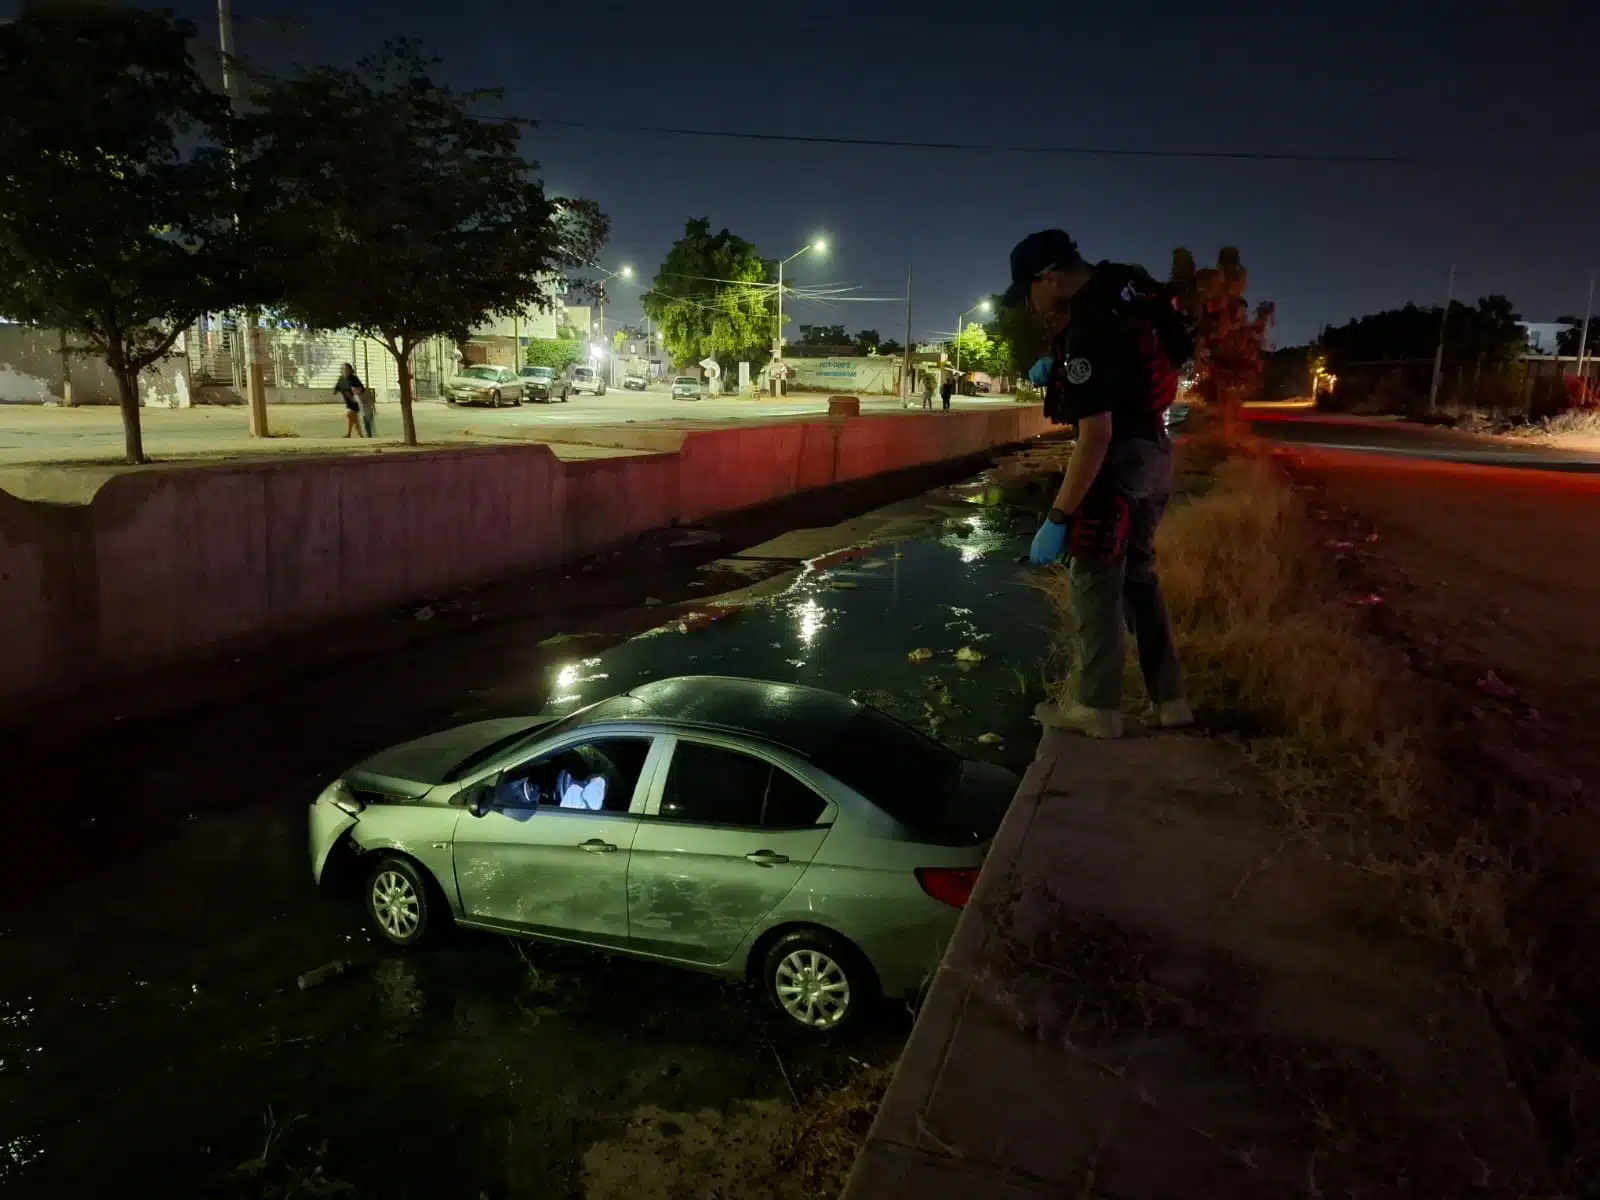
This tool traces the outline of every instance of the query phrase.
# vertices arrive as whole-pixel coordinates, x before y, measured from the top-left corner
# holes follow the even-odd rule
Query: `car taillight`
[[[977,868],[917,868],[914,873],[920,885],[927,894],[934,899],[958,908],[966,908],[980,873]]]

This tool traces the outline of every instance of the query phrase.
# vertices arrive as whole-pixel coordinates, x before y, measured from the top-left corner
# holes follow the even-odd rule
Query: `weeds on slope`
[[[1208,728],[1241,736],[1270,788],[1298,819],[1327,819],[1348,809],[1352,801],[1363,811],[1406,821],[1416,809],[1420,771],[1416,723],[1402,674],[1361,631],[1348,602],[1337,595],[1326,551],[1319,546],[1303,504],[1291,485],[1253,445],[1204,434],[1179,449],[1179,496],[1161,528],[1157,543],[1161,577],[1192,702]],[[1072,615],[1065,571],[1051,571],[1040,580],[1062,617],[1057,689],[1065,697],[1075,686]],[[1139,696],[1141,687],[1131,656],[1128,695]]]

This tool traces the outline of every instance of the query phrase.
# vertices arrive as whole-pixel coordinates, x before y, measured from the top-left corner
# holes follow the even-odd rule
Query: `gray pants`
[[[1113,562],[1092,564],[1074,560],[1068,565],[1072,599],[1077,620],[1080,659],[1079,702],[1090,709],[1113,710],[1122,706],[1126,626],[1135,639],[1141,671],[1151,702],[1164,703],[1184,698],[1184,685],[1175,650],[1173,632],[1156,571],[1154,539],[1171,494],[1173,473],[1170,444],[1132,440],[1113,445],[1101,470],[1130,506],[1130,526],[1126,553]]]

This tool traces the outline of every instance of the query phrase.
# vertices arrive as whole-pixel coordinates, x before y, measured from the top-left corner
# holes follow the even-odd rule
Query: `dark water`
[[[854,695],[936,736],[965,754],[1019,767],[1031,760],[1038,733],[1030,719],[1051,637],[1051,614],[1016,559],[1026,551],[1033,524],[1001,503],[993,488],[977,488],[951,497],[953,507],[970,496],[959,515],[949,515],[923,535],[818,560],[782,595],[741,607],[703,610],[601,653],[574,656],[556,668],[551,706],[567,710],[647,681],[677,674],[736,675],[804,684]],[[930,651],[931,656],[912,662],[915,651]]]
[[[839,1041],[799,1040],[745,988],[666,968],[485,936],[463,936],[423,955],[400,957],[377,945],[354,910],[316,900],[306,878],[304,806],[322,780],[296,757],[324,729],[323,708],[289,705],[263,731],[282,745],[205,738],[242,782],[269,781],[237,803],[206,803],[205,789],[226,789],[229,773],[170,760],[171,788],[195,813],[168,842],[12,916],[0,931],[0,1194],[111,1195],[136,1188],[167,1196],[553,1197],[630,1194],[624,1183],[598,1189],[591,1158],[622,1153],[648,1110],[677,1114],[661,1128],[693,1130],[696,1113],[718,1113],[717,1156],[740,1154],[733,1128],[752,1104],[787,1106],[847,1077],[858,1062],[891,1062],[909,1025],[894,1013]],[[1033,527],[989,478],[933,497],[947,512],[916,536],[811,563],[786,592],[735,609],[702,608],[632,641],[517,644],[506,630],[351,672],[317,700],[357,722],[395,724],[381,697],[413,695],[463,719],[548,701],[563,709],[669,674],[726,673],[800,682],[856,694],[970,754],[1020,768],[1032,756],[1037,734],[1029,720],[1050,638],[1050,614],[1017,563]],[[296,977],[332,961],[348,964],[344,974],[303,992]],[[689,1174],[680,1191],[709,1195],[707,1178]],[[317,753],[348,753],[329,741]],[[957,661],[963,647],[983,660]]]

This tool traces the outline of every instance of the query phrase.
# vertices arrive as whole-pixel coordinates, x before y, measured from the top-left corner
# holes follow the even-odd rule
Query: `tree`
[[[963,371],[989,373],[996,346],[984,326],[974,323],[963,325],[958,339],[951,339],[947,346],[953,362],[958,358]]]
[[[878,330],[861,330],[851,340],[858,354],[870,356],[881,353],[883,340]]]
[[[853,345],[854,341],[846,332],[844,325],[832,325],[826,326],[801,324],[799,328],[801,345],[840,347]]]
[[[1224,247],[1219,253],[1216,268],[1197,269],[1191,252],[1181,247],[1174,252],[1171,285],[1195,326],[1195,391],[1222,414],[1224,427],[1236,428],[1240,421],[1240,405],[1260,395],[1263,371],[1262,355],[1267,332],[1273,321],[1273,306],[1262,302],[1252,313],[1246,297],[1248,274],[1236,247]]]
[[[571,338],[558,337],[553,339],[530,339],[524,353],[525,364],[531,366],[548,366],[559,373],[585,357],[585,348],[582,342]]]
[[[64,331],[104,358],[117,381],[127,462],[144,462],[139,409],[139,376],[168,354],[180,335],[202,315],[246,300],[225,151],[228,105],[204,84],[186,50],[195,27],[169,16],[126,7],[32,11],[0,28],[0,288],[0,311],[13,319]]]
[[[258,110],[244,121],[251,197],[250,216],[268,246],[288,313],[310,327],[353,330],[380,340],[396,361],[405,442],[416,444],[410,357],[415,346],[436,335],[465,340],[468,330],[493,319],[556,303],[552,283],[559,274],[593,262],[609,225],[592,201],[550,198],[518,150],[520,131],[514,123],[477,118],[471,110],[495,92],[458,92],[431,79],[432,61],[412,41],[398,40],[354,66],[309,68],[262,90]]]
[[[1558,318],[1558,322],[1568,327],[1559,332],[1557,336],[1557,353],[1564,356],[1578,356],[1581,347],[1586,356],[1600,357],[1600,345],[1597,345],[1597,335],[1600,335],[1600,317],[1591,317],[1588,324],[1588,338],[1583,337],[1584,320],[1578,317],[1569,315]]]
[[[993,373],[1024,379],[1035,362],[1050,351],[1048,331],[1038,316],[1025,304],[1010,308],[1004,307],[1001,294],[990,297],[994,316],[984,327],[996,347],[991,356]]]
[[[881,356],[895,357],[903,355],[905,347],[895,339],[887,339],[877,343],[876,353]]]
[[[753,244],[725,229],[713,235],[708,217],[686,221],[684,234],[669,251],[642,302],[648,316],[656,322],[662,342],[674,361],[682,365],[713,357],[728,373],[740,361],[765,364],[775,332],[775,274],[770,263],[760,257]]]

